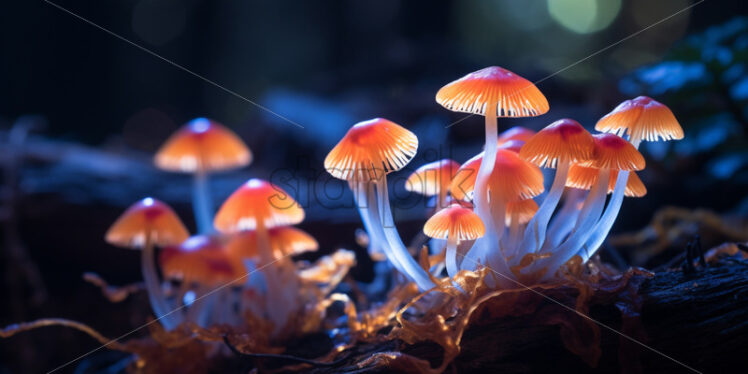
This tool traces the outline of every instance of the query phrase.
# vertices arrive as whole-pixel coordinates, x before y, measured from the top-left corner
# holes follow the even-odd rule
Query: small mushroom
[[[207,177],[209,173],[243,167],[250,164],[253,156],[245,143],[232,131],[215,121],[205,118],[195,118],[178,130],[164,143],[155,156],[155,164],[160,168],[168,171],[190,173],[194,175],[193,199],[193,207],[198,228],[198,232],[205,234],[212,230],[211,220],[213,209],[209,191]]]
[[[130,206],[115,222],[107,232],[105,238],[108,243],[122,247],[137,249],[142,249],[141,258],[142,271],[152,309],[165,328],[170,329],[177,325],[175,318],[169,315],[171,311],[165,299],[157,273],[154,256],[155,246],[163,247],[179,244],[190,236],[181,220],[169,206],[158,200],[148,197]]]
[[[485,232],[485,228],[483,223],[477,215],[470,209],[465,208],[458,204],[453,204],[448,207],[439,211],[430,218],[424,225],[423,231],[427,236],[438,239],[446,239],[447,243],[446,258],[445,257],[447,272],[450,278],[455,276],[458,271],[456,259],[456,249],[461,240],[473,240],[483,236]]]
[[[434,286],[427,273],[418,264],[407,250],[395,227],[390,205],[386,175],[403,167],[414,157],[418,146],[418,139],[414,134],[396,123],[382,118],[377,118],[355,124],[329,153],[324,161],[325,169],[336,178],[348,181],[366,229],[372,240],[369,252],[381,248],[395,268],[417,284],[421,290],[426,290]]]
[[[541,204],[537,213],[529,224],[522,241],[519,253],[533,253],[538,251],[542,246],[545,239],[547,226],[564,190],[569,168],[572,163],[580,163],[591,158],[594,147],[594,141],[590,133],[581,126],[578,122],[571,119],[561,119],[551,124],[537,133],[525,143],[520,152],[521,157],[541,167],[556,168],[553,184],[547,195]]]

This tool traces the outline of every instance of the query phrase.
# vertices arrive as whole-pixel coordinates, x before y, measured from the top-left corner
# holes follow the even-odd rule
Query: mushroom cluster
[[[548,101],[533,83],[503,68],[489,67],[469,74],[443,87],[436,95],[436,101],[447,109],[484,116],[486,132],[484,151],[459,166],[454,160],[443,160],[420,166],[406,181],[406,189],[427,196],[436,196],[436,212],[426,223],[423,233],[433,238],[432,245],[445,250],[443,263],[450,279],[462,270],[475,271],[485,267],[493,272],[493,288],[510,288],[519,286],[528,281],[546,281],[563,276],[562,268],[575,256],[584,263],[590,259],[608,234],[618,214],[624,196],[639,197],[646,194],[646,188],[635,173],[645,167],[645,160],[638,150],[641,141],[681,139],[684,133],[671,111],[664,105],[648,97],[639,97],[621,104],[597,123],[595,129],[602,132],[593,135],[574,119],[559,119],[538,132],[517,126],[499,134],[497,128],[497,117],[526,117],[542,115],[549,110]],[[404,246],[393,221],[388,196],[387,174],[401,169],[414,157],[419,142],[414,134],[391,121],[378,118],[355,124],[327,156],[324,166],[332,176],[349,181],[369,238],[369,251],[382,251],[393,267],[424,291],[436,286],[425,269],[419,265]],[[547,192],[542,169],[555,169],[555,174]]]
[[[322,302],[326,292],[331,291],[354,261],[350,252],[342,250],[332,256],[325,256],[317,264],[295,263],[290,256],[318,249],[317,241],[307,233],[291,226],[304,220],[304,211],[294,199],[279,187],[259,179],[251,179],[239,187],[222,205],[215,215],[207,179],[208,173],[242,167],[251,163],[251,151],[235,133],[213,120],[198,118],[189,122],[169,138],[155,156],[155,165],[164,170],[194,174],[193,206],[199,234],[191,236],[175,212],[163,202],[149,197],[137,202],[124,212],[106,234],[106,241],[118,246],[142,249],[142,271],[151,305],[157,319],[166,330],[172,330],[186,322],[205,327],[218,324],[241,325],[248,313],[269,323],[276,334],[293,322],[292,316],[311,304]],[[156,257],[156,247],[162,248]]]

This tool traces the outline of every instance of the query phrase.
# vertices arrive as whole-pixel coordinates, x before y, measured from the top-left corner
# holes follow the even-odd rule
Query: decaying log
[[[581,318],[574,313],[546,300],[535,313],[522,316],[503,318],[491,321],[480,321],[467,330],[463,338],[461,353],[445,372],[487,372],[510,373],[551,372],[687,372],[720,373],[741,372],[748,364],[748,266],[747,260],[729,260],[700,269],[694,274],[685,274],[679,270],[661,272],[650,278],[640,278],[641,317],[625,321],[614,300],[592,300],[591,317],[605,326],[600,328],[602,354],[596,366],[591,368],[583,359],[569,351],[562,342],[558,327],[538,322],[538,315],[548,313],[567,313],[569,319]],[[373,361],[366,359],[379,352],[402,352],[430,361],[433,367],[440,363],[442,351],[438,345],[427,342],[410,346],[396,340],[395,342],[359,345],[337,357],[339,364],[332,366],[305,368],[313,373],[407,371],[408,365],[404,359],[390,367],[378,365],[361,365]],[[547,296],[560,300],[569,299],[569,295],[548,292]],[[634,338],[635,342],[622,335]]]

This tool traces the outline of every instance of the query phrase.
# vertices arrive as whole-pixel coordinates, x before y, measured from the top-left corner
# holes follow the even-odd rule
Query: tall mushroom
[[[422,291],[434,286],[427,273],[418,264],[408,252],[399,235],[395,226],[390,207],[386,174],[403,168],[414,156],[418,146],[418,139],[413,133],[393,122],[382,118],[377,118],[355,124],[329,153],[324,162],[325,168],[333,177],[348,181],[366,229],[375,247],[381,247],[390,261],[398,270],[416,283]]]
[[[211,221],[214,207],[213,207],[208,186],[207,173],[243,167],[250,164],[253,156],[245,143],[232,131],[215,121],[204,118],[195,118],[178,130],[164,143],[155,156],[155,163],[160,169],[176,172],[192,173],[194,177],[193,196],[193,207],[199,233],[209,233],[212,229]]]
[[[453,204],[439,211],[430,218],[424,225],[423,231],[427,236],[438,239],[447,239],[447,244],[446,257],[445,257],[447,272],[450,278],[454,277],[458,271],[456,259],[456,250],[457,246],[461,240],[473,240],[482,237],[485,232],[485,227],[479,217],[470,209],[465,208],[458,204]]]
[[[549,110],[548,102],[544,96],[533,83],[501,67],[491,66],[469,74],[442,87],[436,94],[436,101],[449,110],[481,115],[485,116],[485,157],[477,176],[475,199],[476,212],[487,226],[491,226],[490,210],[486,188],[495,161],[498,144],[497,117],[528,117],[542,115]]]
[[[593,136],[594,142],[594,152],[588,163],[591,167],[598,169],[598,177],[596,183],[585,200],[576,223],[569,237],[559,246],[552,250],[553,254],[547,261],[540,261],[529,268],[527,272],[531,273],[541,267],[546,267],[546,277],[553,276],[557,268],[566,262],[583,248],[593,252],[597,247],[583,247],[584,244],[606,218],[607,211],[601,216],[608,188],[611,170],[617,170],[619,175],[630,171],[643,169],[645,165],[645,160],[632,144],[613,134],[597,134]],[[617,201],[622,198],[626,189],[626,184],[615,186],[608,208]]]
[[[537,213],[529,223],[520,246],[519,253],[524,254],[537,252],[542,246],[545,239],[547,226],[564,190],[569,168],[572,163],[586,161],[592,156],[594,141],[590,133],[577,122],[571,119],[561,119],[549,125],[537,133],[525,143],[520,152],[521,157],[541,167],[556,168],[553,184],[547,195],[541,204]]]
[[[610,113],[599,120],[595,127],[598,131],[615,133],[622,136],[627,136],[629,140],[637,150],[642,140],[655,141],[661,139],[665,141],[682,139],[684,135],[683,130],[670,109],[666,106],[646,96],[640,96],[634,99],[625,101],[619,105]],[[596,248],[600,246],[611,229],[621,207],[623,196],[614,194],[607,206],[603,217],[596,227],[596,231],[585,245],[588,248]],[[626,186],[629,173],[624,171],[618,174],[615,189],[620,190]]]
[[[292,310],[295,288],[285,283],[295,281],[285,277],[280,266],[275,264],[278,260],[273,252],[268,230],[275,227],[286,226],[300,223],[304,218],[304,212],[300,205],[281,188],[270,183],[259,179],[250,179],[229,196],[215,216],[214,225],[218,231],[229,234],[250,230],[255,230],[260,259],[263,265],[261,268],[266,277],[267,285],[268,315],[275,323],[276,331],[282,328]]]
[[[165,247],[178,244],[188,238],[189,234],[181,221],[174,211],[167,205],[161,201],[148,197],[138,202],[129,207],[115,222],[107,232],[105,238],[108,243],[123,247],[142,249],[141,258],[141,266],[146,288],[152,308],[156,316],[167,330],[175,327],[178,322],[177,316],[171,316],[171,310],[166,301],[157,272],[154,256],[155,246]]]

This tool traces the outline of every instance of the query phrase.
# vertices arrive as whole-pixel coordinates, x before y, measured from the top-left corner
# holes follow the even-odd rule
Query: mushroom
[[[456,162],[450,159],[445,159],[433,162],[423,165],[417,169],[407,178],[405,186],[406,190],[418,193],[425,196],[438,196],[436,208],[441,209],[447,206],[446,201],[449,186],[460,165]]]
[[[492,66],[469,74],[442,87],[436,94],[436,101],[449,110],[481,115],[485,117],[485,157],[477,175],[475,204],[477,213],[487,226],[491,226],[490,208],[486,192],[488,180],[494,165],[498,146],[497,117],[528,117],[542,115],[549,110],[548,102],[544,96],[533,83],[501,67]]]
[[[619,174],[635,170],[642,170],[645,166],[645,160],[632,144],[614,134],[597,134],[593,136],[594,142],[594,150],[592,158],[586,164],[598,170],[598,178],[584,202],[574,227],[568,238],[559,246],[552,250],[554,254],[546,261],[540,261],[527,269],[528,274],[532,272],[543,265],[547,265],[547,277],[554,275],[556,269],[567,261],[583,248],[592,251],[598,247],[583,247],[584,244],[593,233],[598,225],[605,220],[610,211],[602,212],[608,190],[611,170],[617,170]],[[613,191],[610,204],[622,199],[626,188],[625,184],[616,186]]]
[[[178,244],[185,240],[189,235],[184,225],[174,211],[167,204],[152,198],[148,197],[130,206],[115,222],[106,233],[105,239],[108,243],[122,247],[142,249],[141,258],[142,271],[151,306],[156,316],[167,330],[176,326],[177,321],[170,316],[171,311],[165,299],[157,273],[154,256],[155,246],[163,247]]]
[[[542,246],[544,242],[548,223],[562,195],[571,163],[587,161],[592,155],[594,141],[590,133],[577,122],[571,119],[562,119],[554,122],[540,131],[526,142],[519,153],[521,157],[541,167],[556,168],[554,180],[550,190],[541,204],[537,213],[529,223],[518,253],[530,253],[537,252]]]
[[[192,286],[197,286],[195,301],[189,304],[187,319],[201,326],[206,327],[212,323],[236,323],[240,317],[230,312],[236,309],[228,297],[231,290],[227,286],[233,283],[239,283],[244,279],[243,275],[247,274],[246,270],[233,261],[225,249],[222,238],[214,236],[198,235],[189,238],[178,245],[164,248],[159,257],[159,261],[164,277],[181,280],[182,288],[178,300],[183,302],[186,291]],[[212,321],[208,320],[212,315],[216,319]],[[212,308],[217,303],[220,308]]]
[[[680,125],[670,109],[666,106],[646,96],[640,96],[633,99],[624,101],[613,110],[598,121],[594,129],[598,131],[617,134],[622,137],[627,136],[629,141],[637,148],[642,140],[657,141],[661,138],[663,141],[683,139],[684,134]]]
[[[382,118],[377,118],[355,124],[329,153],[324,161],[325,168],[333,177],[348,181],[365,227],[372,241],[369,248],[382,248],[391,263],[399,271],[415,282],[422,291],[434,286],[427,272],[423,270],[408,252],[399,235],[395,226],[390,207],[386,175],[403,167],[414,157],[418,146],[418,139],[413,133],[393,122]]]
[[[445,257],[447,272],[451,279],[457,274],[458,270],[456,259],[456,250],[457,246],[461,240],[473,240],[482,237],[486,231],[483,223],[477,215],[470,209],[465,208],[458,204],[453,204],[439,211],[430,218],[424,225],[423,231],[427,236],[438,239],[446,239],[447,243],[446,258]]]
[[[684,135],[683,131],[676,118],[668,107],[646,96],[640,96],[634,99],[626,101],[617,106],[613,111],[599,120],[594,129],[599,131],[616,133],[623,136],[627,135],[629,141],[637,150],[642,140],[655,141],[661,139],[665,141],[682,139]],[[603,217],[595,228],[595,232],[585,245],[588,249],[598,248],[607,236],[619,212],[623,198],[622,194],[618,195],[614,192]],[[626,186],[629,172],[623,171],[617,175],[615,190],[621,190]]]
[[[222,233],[231,234],[249,230],[253,230],[257,238],[259,257],[263,265],[260,269],[265,275],[267,287],[267,304],[270,309],[267,314],[275,321],[276,331],[284,326],[293,307],[296,288],[286,282],[294,281],[285,277],[280,266],[274,265],[278,260],[273,252],[269,232],[272,228],[300,223],[304,218],[304,211],[294,199],[279,187],[259,179],[250,179],[230,195],[223,204],[215,216],[214,221],[214,227]]]
[[[463,263],[463,268],[470,267],[479,263],[488,264],[499,272],[508,272],[509,268],[505,258],[508,253],[507,249],[500,245],[505,229],[507,204],[514,201],[529,199],[538,195],[544,191],[542,172],[537,166],[525,160],[521,159],[517,153],[506,149],[499,149],[495,158],[494,165],[488,181],[488,194],[491,204],[491,211],[493,226],[486,225],[487,229],[485,236],[475,242],[474,246],[465,257],[469,260]],[[476,170],[482,167],[484,154],[482,153],[469,160],[461,166],[452,182],[450,191],[455,198],[460,199],[471,198],[477,188],[476,177]],[[494,250],[498,244],[499,248]]]
[[[193,196],[193,207],[199,233],[208,233],[212,230],[211,219],[214,208],[210,196],[207,178],[207,173],[243,167],[250,164],[253,156],[245,143],[232,131],[215,121],[205,118],[195,118],[178,130],[164,143],[155,156],[155,163],[160,169],[176,172],[192,173],[194,177]]]

